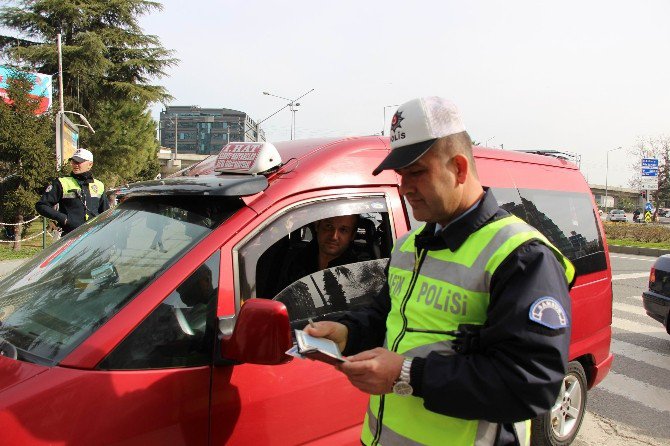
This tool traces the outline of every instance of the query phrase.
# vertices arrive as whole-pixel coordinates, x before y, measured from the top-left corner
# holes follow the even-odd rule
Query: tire
[[[577,436],[585,414],[587,399],[587,379],[582,365],[578,361],[569,362],[567,373],[564,379],[556,402],[549,412],[532,420],[531,441],[532,446],[566,446],[571,444]]]

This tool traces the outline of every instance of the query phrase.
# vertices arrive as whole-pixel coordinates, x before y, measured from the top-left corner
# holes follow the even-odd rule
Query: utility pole
[[[175,161],[177,159],[178,149],[178,113],[175,112],[175,144],[174,157]]]

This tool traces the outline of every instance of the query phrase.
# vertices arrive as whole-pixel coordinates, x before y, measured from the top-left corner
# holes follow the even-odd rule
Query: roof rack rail
[[[517,150],[515,151],[526,153],[536,154],[546,156],[550,156],[568,161],[578,165],[579,167],[581,160],[581,155],[573,152],[569,152],[556,150],[542,149],[533,149],[529,150]]]

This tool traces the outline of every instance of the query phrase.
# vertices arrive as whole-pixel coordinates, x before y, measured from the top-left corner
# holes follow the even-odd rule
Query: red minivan
[[[292,344],[290,327],[302,327],[308,317],[316,319],[365,304],[384,283],[383,272],[394,241],[416,223],[399,193],[399,177],[389,170],[375,177],[370,174],[390,150],[387,137],[308,140],[276,143],[232,143],[203,162],[170,178],[131,185],[126,201],[79,228],[0,281],[0,422],[3,445],[80,444],[146,445],[301,444],[357,444],[367,399],[333,368],[325,363],[294,359],[284,353]],[[586,390],[600,382],[609,371],[612,304],[611,270],[603,230],[591,192],[575,164],[549,156],[479,148],[474,150],[481,181],[493,189],[500,205],[528,221],[545,234],[576,265],[577,277],[573,292],[571,363],[557,404],[551,412],[534,421],[534,442],[568,445],[576,435],[586,409]],[[360,223],[353,243],[360,261],[316,273],[277,291],[277,274],[287,255],[312,239],[313,223],[321,218],[359,213]]]

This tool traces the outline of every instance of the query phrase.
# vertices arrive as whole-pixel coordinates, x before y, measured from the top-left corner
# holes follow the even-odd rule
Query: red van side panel
[[[579,170],[571,164],[559,165],[560,160],[554,160],[552,165],[495,159],[491,151],[484,151],[485,157],[477,157],[477,166],[480,179],[484,185],[500,188],[535,189],[583,193],[588,194],[594,209],[594,219],[603,238],[607,269],[592,273],[578,276],[571,291],[572,303],[572,333],[570,349],[570,360],[582,359],[589,377],[589,387],[595,385],[603,379],[610,369],[613,356],[610,352],[612,309],[611,267],[601,219],[597,217],[595,201],[589,187]]]

